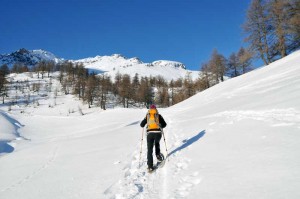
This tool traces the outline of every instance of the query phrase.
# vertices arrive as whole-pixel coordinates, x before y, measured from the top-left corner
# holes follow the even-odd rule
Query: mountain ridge
[[[150,63],[145,63],[137,57],[128,58],[120,54],[105,55],[103,56],[98,55],[94,57],[90,57],[76,60],[69,60],[58,57],[52,53],[41,49],[37,50],[29,50],[22,48],[17,51],[9,54],[0,55],[0,65],[7,64],[11,68],[14,64],[18,63],[26,65],[32,67],[42,61],[51,61],[55,63],[61,63],[65,61],[69,61],[75,64],[82,64],[85,68],[112,76],[112,79],[118,73],[123,74],[127,74],[133,77],[136,73],[141,76],[145,76],[149,77],[154,76],[161,76],[169,81],[173,79],[185,78],[189,74],[191,74],[192,79],[197,79],[200,71],[194,71],[188,70],[184,64],[180,62],[176,61],[164,60],[157,60]]]

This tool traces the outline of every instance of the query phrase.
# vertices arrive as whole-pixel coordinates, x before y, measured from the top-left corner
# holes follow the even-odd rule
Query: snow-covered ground
[[[10,199],[63,198],[86,198],[90,199],[111,198],[172,198],[238,199],[242,198],[295,199],[300,198],[300,102],[300,50],[283,59],[244,75],[219,84],[181,103],[166,109],[158,109],[168,123],[165,132],[169,155],[166,165],[152,174],[146,173],[146,142],[144,137],[143,142],[141,166],[139,169],[139,159],[142,131],[139,125],[147,110],[143,109],[125,109],[119,108],[103,111],[97,108],[88,109],[72,96],[58,95],[55,107],[49,107],[49,99],[41,99],[39,107],[13,107],[9,113],[7,106],[1,106],[0,119],[0,198]],[[162,152],[166,153],[163,140],[161,140]],[[85,115],[78,114],[78,105]]]

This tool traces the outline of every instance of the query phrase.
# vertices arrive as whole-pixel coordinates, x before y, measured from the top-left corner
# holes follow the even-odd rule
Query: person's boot
[[[156,155],[158,161],[160,162],[164,160],[164,158],[163,154],[159,153],[161,154]]]
[[[152,172],[154,169],[154,167],[152,166],[148,166],[148,172]]]

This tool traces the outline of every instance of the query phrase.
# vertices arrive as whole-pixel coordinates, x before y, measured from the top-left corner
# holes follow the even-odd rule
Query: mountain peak
[[[165,66],[176,68],[179,68],[186,69],[185,65],[183,63],[174,61],[164,60],[160,60],[152,62],[152,65]]]
[[[26,49],[24,48],[23,48],[20,49],[14,53],[26,54],[30,52]]]
[[[62,62],[64,60],[57,57],[53,54],[47,51],[41,49],[37,50],[28,50],[24,48],[22,48],[10,54],[2,55],[0,57],[0,65],[6,64],[10,67],[17,63],[21,63],[25,65],[30,67],[33,66],[42,61],[52,61],[56,63]]]
[[[120,54],[112,54],[111,57],[117,58],[121,58],[128,59],[126,57]]]

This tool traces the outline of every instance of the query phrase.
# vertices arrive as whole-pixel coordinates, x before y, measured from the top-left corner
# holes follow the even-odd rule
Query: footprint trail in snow
[[[178,130],[179,136],[175,131],[176,127],[172,127],[173,122],[169,120],[168,123],[168,130],[165,131],[166,140],[170,142],[170,147],[169,152],[173,152],[167,159],[163,168],[159,168],[154,172],[150,174],[146,171],[147,166],[146,151],[147,151],[146,144],[143,144],[143,151],[141,163],[139,167],[139,155],[140,145],[138,144],[131,161],[124,169],[124,175],[120,180],[107,189],[104,193],[107,198],[118,199],[145,199],[158,198],[165,199],[170,198],[177,199],[187,197],[192,190],[201,182],[198,171],[188,171],[189,164],[191,160],[183,156],[181,149],[187,140],[181,132]],[[161,151],[166,155],[164,140],[162,139],[160,144],[161,146]],[[193,146],[188,146],[186,150]]]

